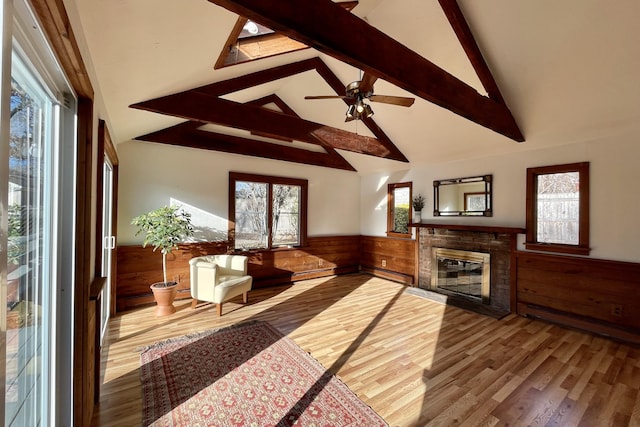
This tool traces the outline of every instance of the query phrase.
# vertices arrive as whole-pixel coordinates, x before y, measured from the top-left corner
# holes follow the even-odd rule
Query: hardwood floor
[[[512,315],[500,320],[448,306],[405,292],[404,285],[363,274],[309,280],[290,286],[259,289],[249,293],[249,305],[243,306],[240,298],[224,305],[223,316],[217,318],[214,306],[208,305],[192,310],[190,299],[176,302],[177,314],[155,319],[152,307],[134,310],[117,316],[111,320],[102,356],[103,381],[100,402],[95,411],[93,426],[136,426],[141,424],[141,392],[138,348],[163,339],[252,319],[268,321],[293,340],[344,382],[392,426],[462,425],[467,426],[523,425],[571,426],[575,425],[612,426],[640,425],[640,348],[543,322]]]

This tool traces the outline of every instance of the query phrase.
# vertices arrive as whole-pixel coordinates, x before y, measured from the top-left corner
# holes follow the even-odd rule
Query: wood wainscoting
[[[326,276],[356,272],[359,270],[360,236],[325,236],[307,238],[307,246],[299,248],[286,248],[269,251],[258,251],[248,253],[249,259],[249,273],[254,279],[254,287],[261,287]]]
[[[381,277],[411,285],[415,283],[414,279],[416,272],[416,241],[412,239],[387,237],[361,236],[361,251],[360,260],[361,270],[375,275]]]
[[[162,264],[162,255],[157,251],[153,251],[151,247],[143,248],[140,244],[131,246],[119,246],[117,252],[117,273],[116,310],[119,312],[139,306],[154,303],[154,298],[150,288],[151,284],[163,281]],[[167,280],[179,282],[177,299],[190,298],[189,261],[193,257],[203,255],[225,253],[227,249],[227,242],[209,242],[203,243],[184,244],[167,256]]]
[[[640,289],[640,264],[614,261],[516,251],[516,284],[517,313],[523,315],[531,315],[566,325],[576,327],[627,341],[640,343],[640,300],[638,296]]]
[[[262,251],[237,252],[249,256],[249,273],[254,279],[254,288],[325,276],[355,272],[359,271],[360,257],[360,236],[325,236],[321,237],[308,237],[306,246],[302,248],[286,248]],[[162,259],[160,253],[152,251],[151,247],[143,248],[139,245],[118,247],[117,256],[117,284],[116,307],[118,312],[153,303],[154,299],[149,286],[153,283],[162,281]],[[167,257],[167,270],[168,280],[179,282],[177,299],[190,298],[190,283],[189,260],[196,256],[227,253],[229,242],[224,242],[182,244]]]

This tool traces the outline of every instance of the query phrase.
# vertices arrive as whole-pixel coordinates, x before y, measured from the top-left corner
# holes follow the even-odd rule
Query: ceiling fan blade
[[[311,99],[309,100],[318,99],[343,99],[347,97],[345,96],[334,96],[329,95],[325,96],[305,96],[304,99]]]
[[[375,82],[378,78],[375,76],[369,73],[365,72],[362,77],[359,87],[360,92],[365,93],[374,91],[373,90],[373,86]]]
[[[396,96],[378,95],[372,95],[369,99],[374,102],[378,102],[396,105],[400,106],[409,107],[414,104],[415,98],[403,97]]]

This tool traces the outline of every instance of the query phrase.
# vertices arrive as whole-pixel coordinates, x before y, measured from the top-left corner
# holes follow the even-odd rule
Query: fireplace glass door
[[[438,291],[448,294],[452,294],[488,303],[490,284],[490,255],[484,253],[434,248],[432,260],[431,290]]]

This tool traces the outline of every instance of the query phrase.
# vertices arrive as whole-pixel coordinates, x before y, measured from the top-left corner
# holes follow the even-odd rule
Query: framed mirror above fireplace
[[[479,176],[439,180],[433,182],[434,188],[434,216],[492,216],[492,175]]]

